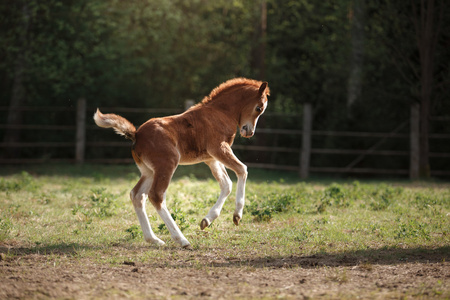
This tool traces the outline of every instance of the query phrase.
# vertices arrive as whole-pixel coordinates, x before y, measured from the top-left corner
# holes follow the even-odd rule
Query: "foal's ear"
[[[268,83],[269,82],[263,82],[260,87],[259,90],[259,95],[262,95],[265,91],[267,87]]]

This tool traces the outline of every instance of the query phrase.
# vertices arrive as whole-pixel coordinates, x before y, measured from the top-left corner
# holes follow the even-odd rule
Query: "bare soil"
[[[44,253],[34,250],[0,245],[0,299],[46,299],[50,298],[65,299],[145,299],[196,299],[200,298],[229,299],[309,299],[313,298],[336,299],[348,299],[361,298],[365,299],[434,298],[448,299],[450,295],[450,276],[449,247],[434,249],[381,249],[335,255],[325,254],[308,256],[294,255],[287,257],[262,257],[226,256],[226,249],[212,249],[188,251],[168,247],[160,250],[172,252],[169,259],[139,262],[129,258],[137,251],[147,251],[144,247],[132,250],[117,246],[112,246],[111,252],[114,256],[124,252],[128,258],[119,263],[106,263],[104,257],[92,258],[79,255],[69,247]]]

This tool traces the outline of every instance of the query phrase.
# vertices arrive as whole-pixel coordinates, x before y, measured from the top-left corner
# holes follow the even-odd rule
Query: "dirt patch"
[[[381,299],[405,297],[448,298],[450,294],[450,264],[448,260],[448,248],[427,251],[407,250],[401,252],[389,250],[374,251],[373,255],[353,253],[351,254],[274,257],[261,258],[253,257],[224,257],[220,250],[200,251],[184,251],[176,249],[163,250],[173,252],[172,259],[162,261],[140,262],[125,259],[122,263],[99,263],[97,259],[82,257],[70,252],[41,254],[31,253],[26,249],[8,249],[8,256],[5,248],[0,248],[1,253],[0,260],[0,299],[26,299],[67,298],[72,299],[109,298],[177,298],[181,299],[198,297],[219,299],[278,298],[297,299],[320,298],[357,298]],[[118,247],[114,249],[118,254],[123,250]]]

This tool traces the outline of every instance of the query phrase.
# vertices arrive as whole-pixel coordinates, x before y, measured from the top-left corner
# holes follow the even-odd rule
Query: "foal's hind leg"
[[[231,192],[232,187],[232,183],[227,173],[223,164],[216,160],[205,162],[210,168],[213,175],[219,183],[221,192],[217,201],[213,207],[210,210],[204,219],[200,223],[201,230],[205,229],[208,226],[219,216],[225,201],[228,196]]]
[[[166,203],[166,191],[171,180],[174,171],[176,167],[171,168],[167,165],[162,168],[155,170],[155,174],[154,179],[149,195],[150,200],[154,206],[160,216],[164,222],[170,233],[173,240],[178,243],[184,248],[188,249],[192,249],[192,248],[189,242],[184,236],[181,231],[178,227],[167,208]]]
[[[161,240],[154,234],[151,228],[145,208],[145,204],[152,181],[153,173],[149,170],[145,174],[143,173],[139,181],[133,189],[130,194],[131,199],[137,215],[143,232],[144,238],[147,242],[150,242],[159,246],[166,244]]]

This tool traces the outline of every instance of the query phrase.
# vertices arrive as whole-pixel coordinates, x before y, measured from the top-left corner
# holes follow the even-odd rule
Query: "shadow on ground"
[[[214,256],[209,249],[183,250],[176,247],[165,246],[152,251],[170,252],[170,256],[163,255],[167,258],[144,264],[148,267],[167,268],[187,268],[192,267],[192,261],[199,265],[221,268],[235,267],[270,268],[288,268],[347,267],[365,265],[397,265],[407,263],[438,263],[450,261],[450,246],[446,246],[432,249],[423,247],[406,249],[398,248],[389,248],[371,249],[334,253],[320,253],[309,255],[295,255],[275,257],[238,257],[234,255],[227,257],[222,254],[220,250],[214,249]],[[96,250],[100,251],[110,247],[112,253],[119,253],[136,252],[141,253],[149,250],[148,245],[138,246],[129,246],[121,243],[109,246],[96,247],[75,243],[50,245],[31,247],[21,247],[15,248],[10,246],[0,245],[0,252],[18,258],[30,255],[46,257],[51,256],[78,256],[85,250]],[[171,260],[172,255],[182,259]]]

